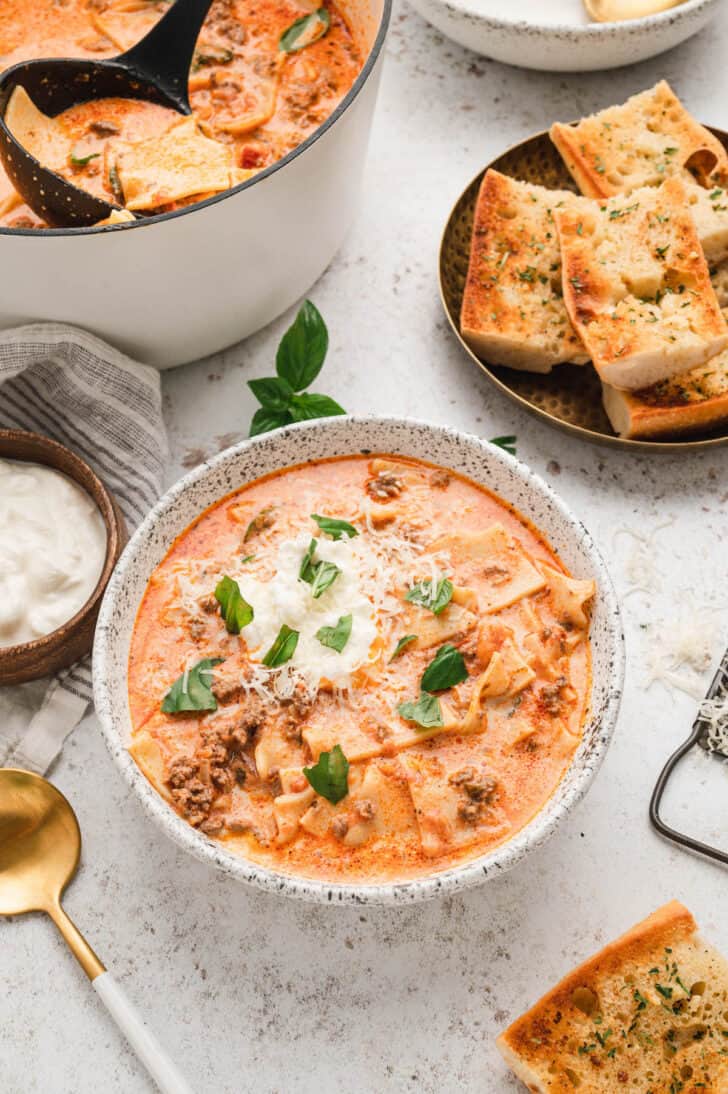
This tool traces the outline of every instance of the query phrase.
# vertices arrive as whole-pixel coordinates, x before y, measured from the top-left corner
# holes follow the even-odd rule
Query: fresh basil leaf
[[[276,507],[272,505],[264,508],[257,513],[248,524],[243,539],[243,543],[245,543],[258,534],[274,524],[276,518],[270,518]],[[255,557],[251,555],[247,558]]]
[[[291,659],[297,646],[300,633],[283,624],[280,629],[276,639],[262,660],[263,665],[270,668],[278,667]]]
[[[416,724],[425,729],[440,727],[444,725],[440,701],[437,696],[422,692],[417,701],[401,703],[398,707],[398,712],[403,719]]]
[[[300,392],[311,384],[321,370],[328,348],[328,332],[324,320],[314,305],[308,300],[301,307],[293,323],[283,336],[279,345],[276,358],[276,371],[279,377],[287,381],[295,392]]]
[[[289,407],[289,411],[294,421],[303,421],[347,414],[346,410],[330,397],[313,393],[305,393],[293,396]]]
[[[490,439],[489,443],[498,446],[510,454],[515,456],[517,451],[516,446],[517,438],[513,435],[506,435],[493,438]]]
[[[431,692],[440,691],[452,687],[468,678],[468,673],[462,654],[453,645],[448,643],[442,646],[423,674],[421,682],[422,691]]]
[[[348,779],[349,763],[340,746],[336,744],[330,752],[321,752],[318,761],[314,766],[302,769],[305,777],[316,793],[335,805],[348,794]]]
[[[299,579],[308,583],[312,583],[314,576],[313,558],[317,547],[317,543],[315,538],[311,538],[309,546],[303,558],[299,571]]]
[[[285,379],[278,377],[266,377],[248,381],[248,386],[256,398],[264,408],[274,411],[286,411],[294,391]]]
[[[99,158],[100,154],[99,152],[94,152],[81,156],[77,156],[74,151],[71,151],[70,156],[70,161],[73,166],[85,166],[95,158]]]
[[[217,48],[213,46],[208,46],[202,51],[196,51],[194,55],[191,71],[196,72],[203,67],[213,65],[224,65],[230,63],[233,59],[234,54],[231,49],[223,48]]]
[[[252,419],[249,436],[253,437],[276,429],[292,423],[293,419],[292,415],[287,411],[275,411],[262,407],[256,411]]]
[[[316,522],[321,531],[338,541],[344,536],[351,538],[358,536],[359,534],[356,528],[349,523],[341,519],[311,514],[312,519]]]
[[[316,11],[299,18],[288,27],[281,35],[279,39],[279,50],[288,53],[297,51],[320,39],[328,30],[330,26],[330,16],[328,11],[324,6]]]
[[[254,560],[255,556],[254,554],[249,554],[240,559],[241,563],[241,564],[245,564],[253,560]]]
[[[427,609],[437,615],[441,614],[450,602],[452,598],[454,587],[452,582],[447,578],[442,578],[435,583],[430,579],[423,580],[415,584],[406,594],[405,600]]]
[[[334,582],[341,572],[340,568],[331,562],[325,561],[319,561],[314,566],[314,576],[311,585],[312,598],[318,599]]]
[[[254,609],[242,596],[238,583],[225,574],[218,583],[215,589],[215,597],[221,609],[221,614],[226,626],[227,631],[232,634],[239,634],[241,629],[249,624],[254,618]]]
[[[410,635],[406,635],[399,640],[389,660],[390,663],[399,657],[407,646],[412,642],[417,640],[417,635],[412,634]]]
[[[217,701],[212,691],[213,668],[222,662],[223,658],[205,658],[181,675],[171,686],[162,703],[161,710],[165,713],[175,713],[193,711],[217,710]]]
[[[345,647],[350,637],[352,629],[352,615],[341,616],[334,627],[328,626],[321,627],[316,633],[316,637],[322,645],[341,653]]]

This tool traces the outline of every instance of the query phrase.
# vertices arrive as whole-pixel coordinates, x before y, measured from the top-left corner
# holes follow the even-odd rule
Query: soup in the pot
[[[331,881],[384,882],[430,874],[479,855],[516,834],[552,796],[579,745],[590,694],[589,610],[595,583],[571,578],[534,526],[499,498],[458,474],[411,459],[361,456],[313,462],[257,480],[209,508],[178,539],[152,575],[139,609],[130,649],[129,682],[133,758],[156,788],[187,822],[234,852],[282,872]]]
[[[5,118],[15,137],[44,164],[80,186],[133,213],[146,215],[173,210],[229,188],[273,163],[300,144],[325,121],[352,85],[362,66],[361,48],[341,11],[330,1],[318,8],[304,0],[215,0],[199,37],[189,79],[192,118],[140,100],[108,99],[74,107],[53,119],[41,114],[22,88],[15,91]],[[107,57],[128,49],[149,30],[168,8],[166,0],[5,0],[0,7],[0,65],[3,69],[24,59],[47,56]],[[43,222],[24,204],[0,166],[0,225],[13,228],[43,227]]]

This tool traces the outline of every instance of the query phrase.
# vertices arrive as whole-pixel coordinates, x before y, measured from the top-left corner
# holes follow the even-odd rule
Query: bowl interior
[[[532,847],[543,841],[586,789],[603,756],[615,724],[623,677],[623,641],[618,606],[606,568],[589,534],[543,482],[524,465],[492,445],[456,431],[410,420],[335,418],[289,427],[234,447],[187,475],[160,501],[130,541],[109,584],[99,618],[94,649],[94,685],[96,705],[107,743],[121,770],[157,823],[187,850],[233,876],[263,888],[313,900],[386,903],[415,900],[471,884],[513,865]],[[203,509],[251,480],[269,472],[314,459],[360,453],[394,453],[421,458],[459,471],[507,500],[538,526],[574,576],[595,579],[599,590],[592,625],[593,678],[590,711],[581,744],[556,793],[537,816],[510,841],[475,860],[431,877],[398,883],[371,885],[336,885],[278,874],[232,855],[184,822],[153,789],[125,749],[131,735],[126,682],[128,651],[137,608],[151,574],[174,539]]]
[[[474,211],[483,175],[491,168],[523,181],[554,189],[578,190],[548,132],[543,131],[513,146],[486,166],[469,184],[455,203],[444,229],[439,256],[439,274],[441,295],[448,320],[463,350],[496,386],[526,409],[561,429],[578,435],[586,440],[622,447],[664,451],[724,444],[728,441],[725,428],[693,434],[684,439],[645,441],[623,439],[614,433],[602,404],[601,385],[594,368],[567,364],[558,365],[548,374],[539,374],[490,365],[475,354],[461,336],[459,320],[470,255]],[[711,127],[712,131],[728,150],[728,133]]]

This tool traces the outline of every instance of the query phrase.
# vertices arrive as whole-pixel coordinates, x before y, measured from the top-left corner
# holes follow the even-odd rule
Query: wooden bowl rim
[[[118,512],[113,496],[88,462],[71,449],[50,437],[28,430],[0,428],[0,459],[14,459],[20,462],[45,465],[72,479],[91,499],[100,511],[106,530],[107,540],[105,561],[96,586],[86,601],[72,617],[51,632],[30,641],[0,648],[0,685],[5,670],[9,670],[14,661],[36,653],[41,654],[63,645],[99,606],[107,585],[120,554],[124,538],[123,518]],[[12,443],[27,442],[37,450],[37,458],[30,459],[12,454]],[[72,465],[70,470],[60,469],[55,462],[41,458],[45,455],[61,455]],[[86,476],[96,494],[74,472],[80,471]],[[91,635],[89,651],[94,640]],[[45,669],[41,675],[49,675]]]

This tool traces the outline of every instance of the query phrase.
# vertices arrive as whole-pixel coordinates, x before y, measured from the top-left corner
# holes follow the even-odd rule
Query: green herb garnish
[[[215,589],[215,597],[221,609],[221,615],[225,623],[227,631],[232,634],[239,634],[241,629],[249,624],[254,618],[254,609],[242,596],[238,583],[225,574],[218,583]]]
[[[165,713],[175,713],[193,711],[217,710],[217,701],[212,691],[213,668],[222,662],[223,658],[205,658],[181,675],[171,686],[162,703],[161,710]]]
[[[421,685],[423,692],[431,692],[440,691],[452,687],[468,678],[468,672],[462,655],[456,647],[449,643],[441,646],[435,657],[429,665],[422,676]]]
[[[324,6],[319,9],[294,21],[281,35],[279,39],[279,51],[289,53],[298,51],[318,40],[326,34],[330,26],[330,16],[328,11]]]
[[[316,522],[321,531],[338,541],[344,536],[351,538],[358,536],[358,531],[353,525],[341,519],[311,514],[312,519]]]
[[[275,521],[270,517],[274,510],[275,506],[268,506],[259,512],[252,518],[247,527],[243,539],[243,543],[247,543],[250,539],[271,526]]]
[[[313,561],[317,545],[316,539],[312,538],[302,561],[299,571],[299,579],[311,585],[312,597],[317,599],[332,585],[341,572],[340,568],[331,562],[322,560],[315,562]]]
[[[516,445],[517,439],[515,435],[506,435],[504,436],[500,436],[490,439],[489,443],[497,446],[512,455],[516,456]]]
[[[234,56],[233,51],[227,48],[217,48],[213,46],[209,46],[195,52],[191,70],[193,72],[197,72],[200,68],[213,65],[225,65],[232,61]]]
[[[99,158],[100,154],[99,152],[92,152],[86,155],[78,156],[75,151],[71,151],[70,156],[70,161],[73,166],[85,166],[95,158]]]
[[[416,724],[425,729],[442,727],[444,724],[440,702],[437,696],[422,692],[417,701],[404,702],[398,706],[398,712],[403,719]]]
[[[448,578],[444,577],[435,583],[429,578],[416,583],[405,595],[405,600],[427,609],[437,615],[441,614],[451,601],[454,589],[453,584]]]
[[[322,645],[341,653],[348,642],[352,629],[352,615],[341,616],[335,626],[323,626],[316,633],[316,637]]]
[[[274,642],[262,660],[263,665],[270,668],[278,667],[290,660],[296,649],[299,638],[299,632],[291,629],[286,624],[282,625]]]
[[[305,301],[291,326],[285,333],[279,345],[276,357],[276,376],[248,381],[248,385],[262,407],[254,414],[250,428],[251,437],[295,422],[345,414],[345,410],[329,396],[304,391],[316,379],[323,365],[328,349],[328,333],[325,322],[316,308],[310,301]]]
[[[330,802],[335,805],[348,794],[348,779],[349,763],[340,746],[336,744],[330,752],[322,752],[317,762],[314,766],[303,769],[303,773],[315,792]]]
[[[411,634],[400,638],[389,660],[390,663],[399,657],[407,646],[412,642],[417,640],[417,635]]]

